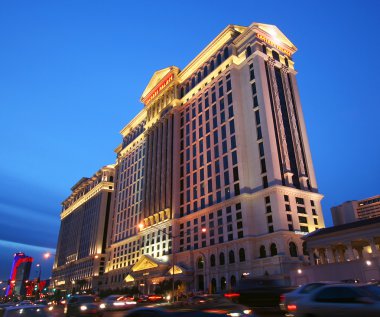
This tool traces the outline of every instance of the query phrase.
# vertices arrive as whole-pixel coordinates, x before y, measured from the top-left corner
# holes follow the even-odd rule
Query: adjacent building
[[[12,266],[8,285],[6,289],[5,295],[8,296],[26,295],[26,290],[27,282],[29,278],[31,267],[34,258],[27,256],[21,252],[14,254],[14,258]]]
[[[301,265],[295,270],[291,274],[293,284],[297,285],[324,280],[337,281],[358,281],[363,283],[380,280],[380,217],[375,217],[322,229],[311,233],[304,237],[307,244],[307,250],[310,256],[310,266]]]
[[[320,202],[323,196],[318,192],[298,89],[293,57],[297,49],[276,26],[258,23],[254,23],[248,27],[229,25],[182,70],[175,66],[165,68],[154,73],[141,97],[144,107],[136,117],[121,130],[122,142],[116,149],[114,207],[111,212],[105,253],[97,249],[106,259],[102,284],[103,289],[137,286],[141,292],[150,293],[163,281],[174,277],[188,290],[216,292],[234,288],[241,278],[268,276],[290,282],[289,272],[307,258],[307,251],[301,238],[304,234],[325,227]],[[77,251],[71,250],[57,256],[56,273],[59,266],[65,267],[77,259]],[[72,234],[60,234],[60,244],[73,245],[64,239]],[[73,212],[64,210],[62,219]]]
[[[114,176],[115,170],[114,165],[109,165],[102,168],[90,178],[83,178],[74,185],[71,189],[72,193],[62,204],[61,219],[61,224],[53,269],[52,277],[55,287],[68,292],[81,289],[91,289],[96,290],[101,286],[99,277],[103,274],[104,270],[107,237],[110,213],[113,207]]]
[[[331,208],[333,222],[335,226],[356,221],[380,216],[380,195],[375,196],[371,197],[361,200],[347,201],[338,206]]]

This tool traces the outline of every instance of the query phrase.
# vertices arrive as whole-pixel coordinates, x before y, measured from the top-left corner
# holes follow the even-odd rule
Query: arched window
[[[203,74],[204,78],[208,75],[208,70],[207,65],[205,65],[203,70]]]
[[[227,278],[223,277],[221,279],[221,290],[225,290],[227,285],[226,279]]]
[[[240,248],[239,251],[239,260],[240,262],[244,262],[245,260],[245,252],[244,248]]]
[[[224,50],[223,54],[224,56],[223,55],[225,61],[229,56],[229,52],[228,47],[225,47]]]
[[[267,54],[267,49],[265,45],[263,45],[262,48],[263,53]]]
[[[203,257],[199,257],[197,261],[197,268],[199,269],[203,269],[204,267],[204,262]]]
[[[289,250],[291,257],[296,257],[298,256],[297,247],[295,243],[294,242],[290,242],[289,245]]]
[[[212,294],[216,293],[216,287],[217,289],[216,280],[214,277],[211,281],[211,293],[214,293]]]
[[[217,66],[219,66],[221,64],[222,60],[221,54],[218,54],[217,57]]]
[[[302,244],[303,254],[303,255],[307,255],[308,257],[309,253],[307,249],[307,244],[305,240]]]
[[[199,71],[197,75],[197,82],[200,83],[202,79],[201,75],[201,71]]]
[[[219,263],[220,265],[224,265],[225,263],[225,257],[223,252],[221,252],[219,256]]]
[[[181,99],[185,94],[185,92],[184,87],[181,87],[181,97],[180,95]]]
[[[191,84],[191,88],[195,87],[195,77],[192,77]]]
[[[266,256],[266,249],[264,245],[263,245],[261,246],[260,247],[260,258],[265,258]]]
[[[276,51],[272,51],[272,55],[275,60],[280,61],[280,57],[278,53]]]
[[[247,57],[251,55],[252,53],[251,47],[249,45],[246,50],[246,55]]]
[[[214,69],[215,68],[214,64],[214,60],[212,60],[210,64],[210,71],[211,73]]]
[[[210,263],[211,267],[214,267],[216,263],[215,255],[213,253],[210,258]]]
[[[235,251],[231,250],[229,252],[229,262],[230,264],[235,263],[235,257],[234,252]]]
[[[236,278],[233,274],[230,279],[230,285],[232,289],[236,287]]]
[[[188,93],[190,89],[189,88],[189,82],[186,83],[186,88],[185,92]]]
[[[272,257],[273,256],[277,255],[277,247],[275,243],[272,243],[270,247],[270,252]]]

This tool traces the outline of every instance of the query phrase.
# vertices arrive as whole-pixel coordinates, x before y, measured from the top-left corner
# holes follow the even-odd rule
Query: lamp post
[[[174,297],[175,289],[175,254],[174,243],[174,239],[178,238],[180,236],[174,236],[170,233],[168,233],[157,227],[153,225],[148,226],[151,227],[165,235],[169,237],[172,241],[172,277],[173,275],[172,284],[172,296],[173,298],[172,300],[174,303],[175,299],[175,295]],[[145,227],[144,223],[140,223],[138,226],[139,230],[141,231],[146,228]],[[204,233],[208,230],[206,228],[202,228],[200,232]]]

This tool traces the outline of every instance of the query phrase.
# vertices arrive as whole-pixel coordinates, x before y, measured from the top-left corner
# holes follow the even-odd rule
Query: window
[[[298,257],[297,247],[295,243],[294,242],[290,242],[289,245],[289,250],[291,257]]]
[[[270,250],[271,256],[273,256],[277,255],[277,247],[275,243],[272,243],[270,246]]]
[[[221,265],[225,265],[225,256],[223,252],[221,252],[219,256],[219,264]]]
[[[260,247],[260,258],[265,258],[266,256],[266,249],[264,245],[263,245],[261,246]]]
[[[245,252],[244,248],[240,248],[239,251],[239,261],[241,262],[245,262]]]
[[[202,257],[199,257],[197,261],[197,268],[199,269],[203,269],[204,267],[204,261]]]
[[[231,264],[235,263],[235,257],[234,252],[235,251],[231,250],[229,252],[229,264]]]
[[[214,267],[216,265],[216,261],[215,256],[213,253],[210,257],[210,263],[211,267]]]
[[[275,60],[280,61],[280,59],[279,55],[276,51],[272,51],[272,55]]]
[[[299,218],[299,222],[302,223],[307,224],[307,218],[305,217],[300,216]]]
[[[225,290],[227,285],[226,279],[227,278],[223,277],[221,279],[221,290]]]
[[[361,298],[361,294],[359,294],[350,287],[329,287],[320,291],[315,297],[315,301],[320,302],[336,303],[355,304],[355,303],[360,296]]]
[[[304,199],[302,198],[296,197],[296,203],[299,204],[304,205]]]

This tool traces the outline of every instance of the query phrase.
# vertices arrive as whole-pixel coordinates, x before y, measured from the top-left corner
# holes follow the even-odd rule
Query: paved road
[[[275,309],[271,308],[258,308],[253,310],[256,312],[255,317],[284,317],[284,315],[279,311]],[[104,313],[103,317],[124,317],[126,313],[126,311],[108,311]],[[51,317],[65,317],[63,313],[63,308],[58,308],[60,309],[56,309],[52,312]]]
[[[256,311],[255,317],[284,317],[284,314],[283,314],[279,311],[272,308],[263,308],[259,309],[255,309],[255,313]],[[126,312],[124,311],[116,311],[112,312],[107,312],[102,316],[107,317],[122,317],[124,316]]]

